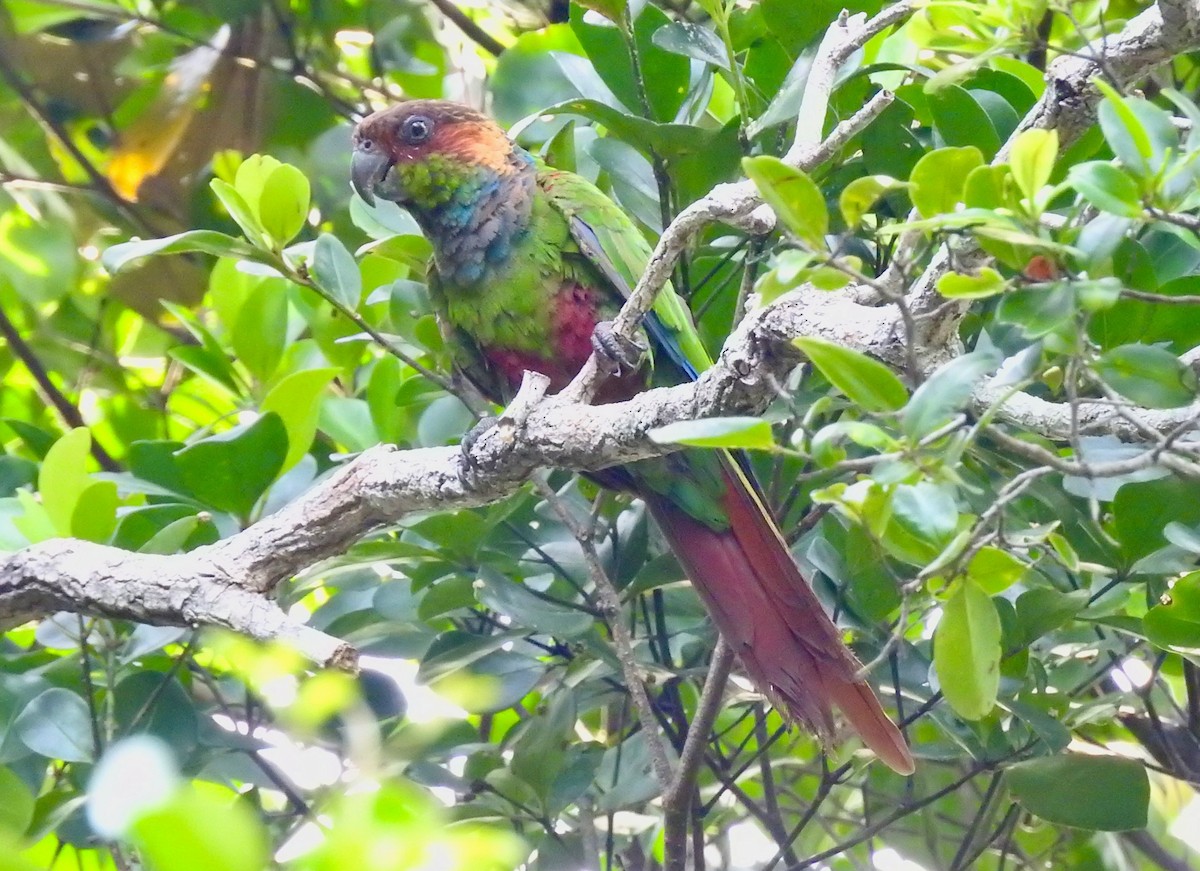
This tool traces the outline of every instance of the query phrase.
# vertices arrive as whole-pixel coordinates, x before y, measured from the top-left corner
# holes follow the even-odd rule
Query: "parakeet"
[[[359,123],[353,135],[352,184],[365,201],[388,199],[408,209],[434,247],[429,289],[461,370],[496,403],[512,398],[526,369],[546,374],[554,392],[566,386],[593,352],[597,328],[614,317],[650,258],[651,248],[627,215],[593,184],[573,173],[551,169],[513,142],[493,120],[465,106],[444,101],[414,100],[375,113]],[[827,739],[834,731],[831,709],[836,706],[879,758],[899,773],[912,773],[915,764],[906,743],[859,672],[860,667],[798,568],[742,461],[724,450],[689,450],[591,473],[601,483],[642,497],[718,627],[757,686],[787,715]],[[668,285],[643,322],[648,352],[640,362],[614,366],[597,391],[596,402],[620,401],[652,386],[683,383],[711,364],[683,302]]]

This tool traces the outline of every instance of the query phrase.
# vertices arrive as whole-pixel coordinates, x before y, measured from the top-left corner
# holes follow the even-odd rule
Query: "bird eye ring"
[[[429,138],[432,133],[433,127],[432,121],[425,117],[417,115],[410,117],[403,122],[401,129],[401,136],[408,143],[415,144],[423,142]]]

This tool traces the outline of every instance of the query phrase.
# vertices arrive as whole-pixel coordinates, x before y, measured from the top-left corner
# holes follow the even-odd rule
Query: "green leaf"
[[[114,482],[93,480],[86,470],[90,457],[91,435],[86,427],[79,427],[68,432],[50,448],[42,465],[38,479],[39,493],[47,515],[60,536],[71,536],[94,541],[106,541],[116,525],[117,491]]]
[[[1059,143],[1057,130],[1034,128],[1023,131],[1015,140],[1010,150],[1009,161],[1014,179],[1018,187],[1031,202],[1035,201],[1036,194],[1049,182],[1057,156]]]
[[[1106,161],[1092,161],[1071,167],[1067,176],[1068,183],[1084,197],[1090,204],[1103,211],[1126,217],[1137,218],[1143,213],[1140,190],[1137,183],[1128,173]]]
[[[25,833],[33,819],[36,799],[21,779],[8,768],[0,768],[0,833],[19,834]]]
[[[1002,292],[1007,288],[1007,282],[994,268],[983,266],[974,276],[954,272],[943,275],[937,282],[936,286],[939,293],[948,298],[959,299],[980,299],[990,297]]]
[[[579,5],[587,9],[594,11],[615,23],[620,22],[627,6],[627,0],[581,0]]]
[[[966,181],[971,172],[984,164],[983,154],[974,146],[941,148],[925,154],[914,167],[909,180],[909,193],[915,208],[924,219],[955,212],[957,206],[963,199]]]
[[[1146,770],[1140,761],[1119,757],[1069,753],[1065,755],[1033,759],[1014,764],[1005,770],[1004,780],[1013,795],[1026,810],[1049,822],[1084,829],[1100,831],[1124,831],[1144,828],[1147,824],[1150,787]]]
[[[954,414],[966,406],[978,381],[999,366],[1002,358],[997,350],[977,350],[943,364],[915,391],[902,413],[903,430],[912,438],[920,438],[948,422]]]
[[[104,480],[90,482],[81,493],[71,520],[71,536],[85,540],[99,542],[106,542],[116,527],[116,516],[119,500],[116,482]]]
[[[1097,117],[1106,140],[1113,152],[1126,168],[1144,177],[1150,174],[1150,159],[1155,153],[1149,134],[1131,106],[1131,100],[1123,96],[1098,76],[1092,82],[1105,96],[1097,111]]]
[[[259,408],[263,414],[274,412],[282,421],[287,432],[288,442],[288,452],[280,471],[286,471],[299,462],[311,446],[316,433],[322,393],[331,380],[339,373],[334,367],[304,370],[290,374],[278,382],[268,393]]]
[[[746,175],[754,182],[765,202],[772,207],[786,227],[799,238],[818,250],[824,250],[824,236],[828,227],[828,215],[823,195],[819,187],[803,172],[787,165],[775,156],[744,157],[742,163]]]
[[[312,267],[312,274],[319,286],[329,293],[348,309],[356,310],[362,295],[362,283],[361,274],[352,254],[338,238],[328,233],[323,233],[317,238]]]
[[[476,595],[483,605],[511,618],[515,625],[527,627],[541,633],[562,638],[576,638],[587,632],[594,622],[590,615],[582,611],[559,605],[536,596],[521,584],[513,582],[495,570],[482,570],[476,587]]]
[[[92,482],[86,470],[90,457],[91,434],[86,427],[78,427],[64,434],[48,451],[39,474],[38,485],[43,505],[60,536],[72,536],[72,518],[85,488]]]
[[[288,301],[285,284],[276,280],[267,279],[254,286],[238,310],[237,319],[230,333],[230,342],[239,361],[260,381],[268,381],[274,374],[282,357],[287,338]]]
[[[729,60],[724,44],[719,36],[711,29],[689,22],[667,24],[653,32],[653,43],[665,51],[693,58],[725,70],[729,70]]]
[[[968,209],[983,209],[994,210],[1004,207],[1009,204],[1012,181],[1012,171],[1008,165],[985,165],[974,168],[966,178],[963,191],[963,201]]]
[[[844,187],[839,197],[839,207],[847,227],[854,228],[870,210],[877,200],[885,193],[906,186],[905,183],[886,175],[869,175],[854,179]]]
[[[211,784],[195,783],[189,788],[181,790],[165,805],[147,812],[134,822],[130,835],[145,860],[157,871],[258,871],[267,866],[269,857],[267,838],[261,824],[250,808],[237,794]]]
[[[1063,625],[1088,604],[1089,594],[1087,590],[1078,590],[1066,593],[1050,588],[1040,587],[1026,591],[1018,597],[1015,608],[1018,622],[1023,632],[1023,643],[1030,644]]]
[[[690,64],[686,57],[665,51],[654,42],[654,33],[671,24],[671,19],[663,10],[652,4],[634,4],[630,11],[635,17],[632,23],[632,36],[642,74],[639,82],[629,51],[629,41],[621,28],[594,23],[574,6],[570,12],[570,24],[591,61],[594,70],[624,107],[639,108],[644,98],[654,119],[668,121],[675,119],[688,94]],[[607,5],[610,0],[599,0]]]
[[[1029,338],[1039,338],[1049,334],[1072,322],[1076,312],[1076,299],[1073,287],[1069,282],[1056,282],[1013,289],[1004,295],[996,311],[996,319],[1019,325]]]
[[[1123,396],[1141,405],[1153,408],[1171,408],[1186,405],[1196,397],[1197,381],[1195,373],[1172,353],[1162,348],[1139,344],[1128,344],[1112,349],[1101,356],[1093,369],[1111,387]]]
[[[220,179],[215,178],[210,181],[210,187],[229,213],[230,217],[237,223],[254,248],[263,249],[271,248],[265,239],[265,230],[253,206],[248,203],[241,193],[232,186]]]
[[[575,114],[594,121],[604,126],[610,134],[629,144],[648,157],[653,153],[672,161],[708,152],[719,139],[720,131],[679,123],[658,123],[617,109],[593,99],[572,99],[544,108],[539,114],[549,117],[562,114]]]
[[[33,752],[45,757],[70,762],[90,762],[95,758],[91,717],[86,701],[78,695],[64,688],[56,687],[44,691],[25,706],[13,724],[19,739]]]
[[[769,450],[776,446],[770,423],[760,417],[719,417],[678,422],[655,428],[648,433],[652,440],[661,444],[683,444],[701,447],[736,449],[754,449]]]
[[[268,412],[252,422],[189,444],[174,454],[175,462],[188,489],[203,503],[219,510],[228,512],[243,520],[248,518],[254,506],[282,468],[288,453],[287,431],[279,416]]]
[[[891,515],[885,534],[886,543],[893,544],[901,555],[919,554],[929,559],[941,552],[954,538],[959,526],[959,514],[952,487],[921,480],[915,485],[903,484],[896,487],[891,499]]]
[[[102,255],[101,263],[109,273],[115,274],[134,261],[153,255],[193,252],[203,252],[219,256],[242,257],[252,257],[253,251],[240,240],[219,232],[207,230],[193,230],[162,238],[132,241],[111,246]]]
[[[1159,647],[1168,648],[1200,649],[1200,572],[1191,572],[1173,583],[1168,592],[1163,595],[1159,603],[1149,610],[1143,619],[1143,625],[1148,639]]]
[[[880,413],[895,411],[903,407],[908,398],[908,392],[898,377],[885,365],[861,353],[815,337],[797,338],[794,342],[824,376],[851,400],[869,412]]]
[[[967,576],[979,586],[989,596],[999,594],[1023,578],[1028,569],[1028,565],[1014,554],[996,547],[986,546],[975,553],[967,567]]]
[[[928,95],[929,106],[933,116],[935,130],[947,146],[975,146],[982,152],[983,157],[990,160],[1000,149],[1001,140],[990,117],[971,93],[957,85],[948,85]]]
[[[311,193],[309,180],[300,169],[289,164],[281,164],[269,173],[264,181],[258,205],[259,216],[263,227],[279,249],[287,245],[302,229],[308,214]]]
[[[988,595],[972,580],[963,580],[943,606],[943,611],[934,633],[934,665],[940,687],[947,701],[959,715],[968,720],[979,720],[988,714],[994,706],[999,686],[1001,624],[994,605]]]

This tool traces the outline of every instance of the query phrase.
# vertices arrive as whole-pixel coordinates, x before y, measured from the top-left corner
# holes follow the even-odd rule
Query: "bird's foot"
[[[475,445],[481,437],[498,425],[499,418],[492,415],[484,415],[466,432],[461,440],[460,446],[459,479],[465,486],[470,487],[479,466],[475,461],[472,454]]]
[[[476,455],[476,448],[481,439],[495,430],[500,430],[495,437],[489,437],[486,452],[493,454],[498,450],[502,452],[512,449],[516,444],[529,416],[543,400],[550,385],[550,379],[543,374],[525,370],[520,388],[500,417],[485,415],[464,435],[460,447],[459,479],[468,490],[475,484],[482,465]],[[494,455],[487,458],[486,464],[494,464],[498,458]]]
[[[628,338],[616,332],[612,321],[600,321],[594,328],[591,342],[600,368],[606,375],[619,377],[637,372],[641,368],[648,353],[648,348],[639,342]]]

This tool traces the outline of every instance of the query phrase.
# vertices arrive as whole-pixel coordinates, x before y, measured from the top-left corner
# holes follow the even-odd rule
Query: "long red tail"
[[[727,642],[732,646],[752,679],[784,713],[805,724],[823,739],[831,736],[834,729],[831,708],[835,705],[877,756],[901,775],[914,772],[914,761],[901,733],[886,715],[868,683],[856,676],[861,664],[842,642],[839,633],[798,568],[773,520],[741,470],[727,456],[724,472],[727,485],[724,498],[731,528],[718,532],[654,493],[643,494],[650,509]]]

